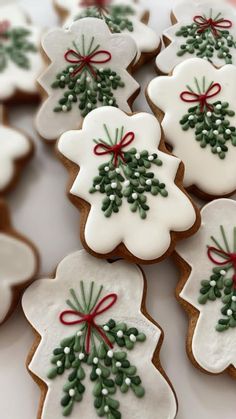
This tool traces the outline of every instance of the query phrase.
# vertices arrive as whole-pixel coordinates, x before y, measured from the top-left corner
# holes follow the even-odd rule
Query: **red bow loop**
[[[111,60],[112,56],[110,52],[105,50],[99,50],[86,56],[81,55],[80,53],[72,49],[69,49],[65,54],[65,58],[67,62],[78,65],[71,74],[72,77],[74,77],[79,73],[86,67],[88,67],[94,78],[96,78],[96,73],[94,69],[93,64],[100,64],[109,62]]]
[[[203,16],[199,15],[197,16],[195,16],[193,20],[199,26],[198,33],[202,33],[206,30],[210,28],[214,36],[216,37],[219,35],[217,29],[218,28],[223,29],[227,29],[232,27],[233,23],[229,20],[221,18],[222,19],[215,20],[211,18],[208,19]]]
[[[68,326],[73,325],[78,325],[83,323],[87,323],[87,330],[85,350],[88,355],[90,352],[90,345],[92,328],[95,328],[102,338],[107,345],[111,348],[113,348],[112,344],[101,327],[97,325],[95,321],[97,316],[98,316],[109,310],[117,301],[117,294],[113,293],[108,295],[101,300],[95,307],[91,313],[86,314],[78,311],[70,310],[63,311],[60,315],[59,319],[60,319],[61,323]],[[73,320],[66,320],[67,316],[73,316],[76,318]]]
[[[81,6],[86,7],[95,7],[99,8],[104,9],[110,4],[111,0],[80,0],[82,1],[78,4]]]
[[[202,112],[204,111],[204,107],[206,106],[208,110],[212,111],[213,110],[213,106],[212,105],[208,103],[208,99],[210,99],[216,96],[220,93],[221,89],[221,85],[219,83],[215,83],[210,86],[206,92],[202,94],[198,94],[190,91],[185,91],[181,93],[180,98],[185,102],[190,103],[194,103],[199,102],[200,104],[200,111]]]
[[[105,155],[113,153],[114,157],[114,166],[117,167],[118,161],[119,156],[125,164],[125,161],[123,149],[129,145],[133,142],[135,138],[135,134],[132,132],[128,132],[121,140],[120,142],[116,144],[111,146],[107,144],[101,143],[97,144],[94,148],[94,153],[99,156],[101,155]]]
[[[4,37],[5,35],[5,34],[10,27],[10,21],[6,20],[2,20],[4,21],[0,21],[0,37]]]
[[[233,267],[235,272],[233,276],[234,286],[235,289],[236,287],[236,253],[229,253],[224,251],[224,250],[213,247],[209,247],[207,252],[208,256],[209,259],[215,264],[219,266],[224,266],[231,263]],[[223,261],[216,258],[215,255],[217,255],[222,258],[226,258]]]

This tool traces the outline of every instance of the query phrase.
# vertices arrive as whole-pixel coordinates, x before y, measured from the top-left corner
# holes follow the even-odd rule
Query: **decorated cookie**
[[[149,60],[154,56],[158,54],[161,48],[161,41],[159,36],[151,28],[147,26],[149,19],[149,12],[142,7],[139,3],[134,0],[66,0],[56,0],[55,3],[56,7],[62,16],[66,15],[66,25],[85,17],[92,17],[104,20],[112,33],[127,33],[133,38],[137,45],[138,51],[137,57],[134,66],[136,68]]]
[[[182,271],[182,277],[177,291],[179,300],[190,316],[190,323],[187,347],[190,358],[194,364],[209,373],[218,374],[227,371],[236,378],[236,252],[236,202],[231,200],[219,199],[205,206],[202,211],[202,224],[198,233],[193,237],[178,245],[177,250],[178,254],[177,259]]]
[[[174,419],[177,409],[175,396],[167,378],[163,374],[160,364],[159,357],[161,342],[161,330],[146,312],[145,306],[146,282],[140,269],[123,261],[118,261],[111,264],[106,261],[95,259],[84,251],[79,251],[63,259],[57,269],[55,278],[39,280],[29,287],[23,297],[23,308],[25,315],[37,334],[37,339],[29,357],[29,370],[42,390],[43,395],[38,418],[61,418],[65,417],[91,419],[102,417],[109,419],[129,419],[133,417],[137,419]]]
[[[6,120],[3,114],[3,109],[0,104],[0,196],[4,195],[4,194],[10,190],[15,183],[21,171],[27,162],[33,154],[33,144],[25,135],[20,132],[13,129],[6,124]]]
[[[27,17],[20,7],[16,3],[12,4],[8,4],[4,3],[0,8],[0,102],[19,101],[31,100],[38,97],[36,80],[43,68],[43,61],[39,50],[41,33],[39,29],[28,23]]]
[[[177,240],[195,232],[198,223],[196,211],[182,187],[183,166],[179,160],[165,152],[161,139],[161,129],[155,117],[149,114],[141,113],[129,116],[120,110],[112,107],[104,107],[96,110],[87,116],[80,131],[69,131],[60,138],[58,146],[63,161],[69,169],[71,176],[71,186],[69,192],[69,196],[74,204],[82,211],[81,230],[81,238],[84,245],[92,254],[100,257],[121,256],[135,262],[153,263],[167,256],[173,249]]]
[[[139,86],[129,73],[127,69],[135,58],[137,49],[134,41],[128,35],[120,34],[111,34],[106,24],[101,19],[86,18],[76,22],[68,29],[55,29],[49,32],[43,41],[43,46],[52,63],[40,79],[41,84],[48,96],[40,110],[37,119],[37,128],[42,137],[49,141],[55,140],[67,130],[79,128],[84,117],[95,108],[108,105],[118,107],[127,112],[131,111],[130,106],[138,92]]]
[[[164,32],[164,40],[167,48],[156,58],[156,65],[159,72],[167,74],[171,72],[176,65],[192,57],[198,57],[207,60],[217,67],[221,67],[227,64],[236,64],[236,12],[235,7],[231,6],[227,1],[217,0],[185,0],[176,3],[173,9],[172,16],[172,20],[173,26]]]
[[[34,278],[36,274],[38,266],[38,257],[35,249],[29,241],[14,230],[13,229],[10,222],[8,210],[2,200],[0,200],[0,324],[6,321],[18,303],[22,291]]]
[[[171,77],[158,77],[151,82],[147,91],[150,104],[158,118],[162,123],[167,143],[172,147],[173,153],[185,163],[185,171],[184,186],[204,199],[210,199],[214,197],[221,197],[230,195],[236,190],[236,110],[235,98],[236,86],[236,67],[231,65],[226,66],[220,69],[216,69],[207,61],[195,58],[188,60],[176,67]]]

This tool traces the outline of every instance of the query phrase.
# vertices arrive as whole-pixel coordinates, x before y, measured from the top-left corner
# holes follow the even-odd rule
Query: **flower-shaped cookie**
[[[129,419],[133,417],[137,419],[174,419],[177,409],[175,397],[170,386],[160,371],[158,341],[160,346],[161,331],[146,312],[144,305],[144,279],[140,269],[123,261],[111,263],[93,258],[84,251],[79,251],[64,258],[57,269],[55,278],[38,280],[27,289],[23,297],[23,310],[28,320],[42,340],[37,339],[37,348],[29,364],[29,369],[34,375],[37,383],[45,384],[47,389],[41,401],[39,418],[59,418],[66,416],[74,419],[79,417],[93,419],[100,417]]]
[[[27,160],[31,157],[33,150],[32,144],[28,138],[18,131],[15,130],[6,125],[0,124],[0,195],[4,194],[12,187],[16,180],[20,172]]]
[[[39,29],[28,23],[28,19],[23,11],[17,4],[5,4],[0,7],[0,102],[9,101],[33,99],[38,96],[36,80],[43,68],[43,60],[39,51],[41,34]]]
[[[48,33],[43,42],[43,46],[52,63],[40,79],[40,83],[47,93],[48,97],[40,109],[37,119],[37,128],[42,137],[49,141],[54,140],[67,130],[78,128],[86,115],[95,108],[107,105],[118,107],[125,111],[130,112],[130,104],[134,99],[139,89],[137,82],[132,78],[127,69],[135,58],[137,50],[135,42],[128,35],[120,34],[111,34],[106,24],[101,19],[86,18],[78,21],[68,29],[54,29]]]
[[[232,194],[236,188],[236,106],[235,102],[236,86],[236,67],[231,65],[224,66],[220,69],[216,69],[208,62],[204,60],[193,58],[182,63],[175,69],[172,76],[167,77],[163,76],[155,78],[149,85],[147,93],[154,111],[162,124],[164,130],[166,141],[173,149],[173,153],[185,163],[185,171],[184,186],[204,198],[221,197]]]
[[[217,0],[193,0],[191,1],[185,0],[179,2],[173,7],[172,20],[174,25],[164,32],[164,38],[166,41],[166,47],[156,59],[156,65],[159,71],[166,74],[171,72],[175,66],[189,58],[196,57],[202,58],[207,60],[217,67],[221,67],[227,64],[236,64],[236,10],[227,1]]]
[[[104,20],[107,24],[112,33],[127,33],[133,38],[137,45],[138,51],[135,64],[135,68],[141,64],[154,56],[159,52],[161,45],[161,40],[154,30],[147,26],[149,18],[149,13],[137,2],[133,0],[66,0],[56,0],[55,3],[58,9],[67,14],[66,25],[71,24],[72,22],[85,17],[95,17]]]
[[[178,293],[180,301],[189,314],[191,321],[187,346],[190,357],[193,363],[209,373],[218,374],[227,371],[236,378],[236,272],[235,268],[236,250],[236,202],[228,199],[220,199],[212,202],[204,207],[201,213],[202,217],[202,226],[196,235],[177,246],[178,258],[183,276],[178,288]]]
[[[159,260],[172,251],[177,239],[192,233],[196,230],[196,212],[181,185],[183,168],[179,160],[172,156],[161,151],[161,131],[160,126],[155,117],[149,114],[141,113],[130,116],[118,109],[110,107],[103,107],[92,112],[85,118],[82,130],[78,131],[69,131],[60,138],[58,148],[71,171],[73,176],[73,183],[69,193],[72,200],[82,211],[81,235],[84,244],[92,253],[104,257],[118,254],[133,261],[140,261],[148,263]]]
[[[21,291],[31,282],[37,272],[38,264],[38,257],[34,248],[30,242],[22,236],[17,233],[12,229],[9,217],[8,211],[3,201],[0,201],[0,325],[9,317],[19,300]]]

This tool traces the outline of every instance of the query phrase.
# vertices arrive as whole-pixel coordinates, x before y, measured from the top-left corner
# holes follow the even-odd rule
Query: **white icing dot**
[[[196,39],[200,39],[200,36],[198,35],[197,34]]]
[[[104,408],[104,412],[107,413],[109,412],[109,406],[105,405]]]
[[[233,37],[229,36],[228,35],[227,40],[232,40],[232,38]]]
[[[218,42],[218,46],[221,46],[223,44],[220,42]]]
[[[221,104],[217,104],[216,107],[217,111],[218,110],[222,109],[222,105]]]
[[[194,120],[194,116],[192,115],[191,114],[188,118],[188,120]]]
[[[222,121],[219,119],[217,120],[216,121],[216,125],[219,125],[217,126],[221,125]]]
[[[117,337],[122,338],[123,336],[123,331],[121,330],[120,329],[117,333]]]
[[[102,388],[102,393],[104,396],[108,395],[108,390],[104,388],[103,390]]]
[[[60,78],[61,81],[64,81],[65,80],[65,76],[63,74]]]
[[[127,377],[125,380],[125,384],[128,386],[130,386],[131,382],[131,379]]]
[[[115,78],[112,76],[110,76],[109,79],[112,80]]]
[[[110,358],[113,358],[113,354],[114,355],[112,350],[110,350],[107,352],[107,356]]]
[[[117,361],[116,364],[115,364],[117,368],[120,368],[122,364],[120,363],[122,362]]]
[[[84,353],[80,353],[78,357],[80,359],[78,360],[83,360],[85,357]]]
[[[88,76],[86,79],[87,82],[90,82],[91,80],[90,76],[89,78]]]
[[[113,99],[109,100],[109,105],[113,105],[113,100],[111,100]]]
[[[218,130],[214,130],[213,133],[214,135],[218,135],[218,133],[219,135]]]
[[[137,153],[136,152],[135,157],[138,161],[140,159],[140,155],[141,154]]]
[[[213,287],[217,286],[216,285],[216,281],[215,280],[211,280],[213,281],[210,281],[210,285]]]
[[[230,129],[226,129],[226,134],[229,135],[231,134],[231,130]]]
[[[67,112],[68,109],[66,105],[63,105],[62,107],[62,111],[65,112]]]
[[[88,109],[91,109],[92,108],[92,104],[90,103],[88,103],[87,106]]]
[[[154,159],[154,158],[151,154],[148,158],[149,161],[153,161]]]
[[[227,55],[226,51],[225,53],[224,51],[223,56],[226,57]]]
[[[96,364],[98,364],[98,358],[96,357],[93,358],[93,363]]]
[[[131,342],[135,343],[136,341],[137,340],[135,335],[133,334],[131,334],[129,338]]]
[[[69,95],[68,98],[71,102],[72,101],[74,97],[72,96],[74,95]]]
[[[100,185],[96,185],[95,188],[95,189],[99,191],[100,189]]]
[[[151,179],[147,179],[145,183],[149,186],[153,185],[152,184],[152,180]]]
[[[109,196],[110,201],[114,201],[115,199],[115,194],[114,196],[113,194]]]
[[[121,172],[119,168],[115,168],[117,169],[115,170],[117,174],[121,174],[119,173]]]
[[[108,331],[107,332],[109,331],[109,327],[106,325],[103,327],[104,331]]]
[[[236,296],[232,296],[232,301],[236,302],[234,301],[236,301]]]
[[[61,367],[62,366],[62,362],[61,361],[57,361],[56,365],[58,366],[56,367]]]
[[[106,96],[103,96],[103,101],[106,101]]]
[[[90,94],[92,92],[89,90],[87,90],[87,93]]]
[[[222,150],[220,146],[219,145],[216,149],[219,154]]]
[[[79,77],[76,82],[78,84],[79,84],[81,80],[80,79]]]
[[[116,182],[112,182],[111,184],[111,188],[114,189],[118,188],[117,187],[117,183]]]
[[[208,131],[207,130],[203,130],[202,133],[203,135],[207,135],[208,133]]]
[[[124,183],[124,186],[127,187],[130,185],[130,181],[128,180],[127,179]]]
[[[233,311],[230,309],[227,310],[227,315],[230,316],[233,314]]]
[[[101,376],[102,372],[100,368],[97,368],[96,370],[96,374],[99,376]]]
[[[107,166],[103,169],[107,172],[109,171],[109,166]]]
[[[140,173],[139,172],[135,172],[135,177],[138,177],[136,178],[140,177]]]
[[[70,389],[69,392],[70,397],[74,397],[75,395],[75,390],[74,389]]]
[[[226,271],[225,270],[221,270],[220,273],[223,277],[224,276],[226,275]]]
[[[211,117],[212,116],[212,112],[208,111],[207,114],[208,117]]]
[[[78,331],[77,334],[78,338],[79,337],[83,335],[83,332],[82,331]]]
[[[132,194],[132,198],[135,200],[139,199],[138,198],[138,194],[135,192],[133,193]]]
[[[71,72],[72,74],[74,70],[71,66],[69,69],[70,74]]]
[[[71,353],[70,352],[70,348],[69,347],[65,347],[64,349],[64,353],[67,354]]]
[[[101,84],[99,83],[96,85],[100,88],[101,88]]]

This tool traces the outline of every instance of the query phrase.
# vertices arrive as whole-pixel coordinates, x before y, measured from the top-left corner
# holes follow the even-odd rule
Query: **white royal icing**
[[[28,23],[26,16],[22,9],[16,4],[7,4],[0,5],[0,23],[6,20],[10,22],[10,25],[14,28],[23,28],[28,30],[32,33],[26,39],[39,49],[35,52],[27,52],[27,56],[30,61],[30,69],[24,69],[14,64],[12,60],[8,60],[7,66],[5,70],[0,72],[0,100],[7,100],[17,92],[23,92],[27,94],[37,94],[37,87],[36,80],[43,68],[43,60],[39,51],[40,44],[41,32],[39,29]]]
[[[118,107],[127,112],[131,111],[128,100],[137,90],[139,86],[126,69],[135,57],[137,52],[135,43],[129,36],[122,34],[111,34],[108,28],[104,22],[98,19],[90,18],[85,18],[73,24],[68,30],[59,29],[54,29],[49,32],[43,40],[43,47],[52,62],[48,69],[42,76],[39,81],[41,85],[49,96],[42,106],[36,121],[39,133],[47,140],[54,140],[67,130],[77,128],[81,125],[82,117],[78,108],[78,104],[75,104],[69,112],[59,113],[54,112],[57,103],[63,94],[63,89],[51,89],[51,85],[54,81],[58,73],[66,68],[68,64],[65,60],[64,55],[73,45],[74,40],[80,42],[83,34],[89,34],[89,41],[94,36],[96,43],[100,45],[100,50],[105,50],[111,52],[112,58],[108,63],[96,64],[96,68],[110,68],[119,74],[125,86],[114,91],[114,95],[116,99]]]
[[[60,401],[65,380],[64,376],[49,380],[47,374],[50,368],[50,360],[54,349],[64,337],[70,336],[78,330],[78,325],[68,327],[61,324],[59,320],[59,314],[66,309],[66,301],[70,295],[68,291],[72,288],[79,294],[79,281],[84,281],[85,286],[95,280],[95,287],[103,286],[103,297],[113,292],[118,295],[117,301],[111,309],[100,316],[97,320],[98,324],[103,324],[111,318],[115,320],[127,322],[145,333],[147,339],[144,343],[136,345],[133,351],[129,351],[128,355],[131,363],[137,366],[145,391],[145,395],[142,399],[138,399],[130,392],[123,395],[117,391],[116,397],[120,402],[120,410],[123,418],[152,419],[154,414],[156,419],[173,419],[176,414],[176,401],[173,393],[169,385],[152,363],[153,355],[161,334],[160,330],[141,313],[140,309],[143,293],[143,277],[139,268],[121,261],[110,264],[105,261],[93,258],[84,251],[79,251],[68,256],[59,264],[55,279],[44,279],[37,281],[27,289],[23,297],[23,309],[28,320],[41,336],[41,341],[29,366],[30,370],[46,384],[48,389],[42,412],[42,419],[48,419],[53,417],[62,418]],[[86,388],[81,404],[76,403],[69,418],[74,419],[79,415],[84,418],[97,419],[97,414],[93,404],[92,389],[93,385],[88,376],[83,382]]]
[[[80,166],[80,171],[70,191],[72,195],[79,197],[88,202],[91,206],[84,232],[85,241],[92,251],[102,254],[111,253],[119,244],[124,243],[128,250],[137,258],[148,261],[160,258],[168,249],[171,243],[171,231],[180,232],[188,230],[193,226],[196,220],[196,215],[190,200],[174,183],[180,162],[179,160],[158,150],[161,138],[161,131],[160,126],[155,117],[149,114],[141,113],[132,116],[128,116],[120,110],[112,107],[104,107],[94,111],[86,117],[81,131],[69,131],[60,138],[58,145],[59,151],[70,160]],[[110,160],[110,155],[98,156],[94,154],[94,139],[104,138],[104,124],[106,124],[110,132],[115,134],[116,128],[124,127],[124,133],[132,131],[135,135],[135,139],[129,148],[135,147],[138,152],[148,150],[150,154],[157,152],[163,163],[161,167],[154,166],[150,169],[160,181],[166,184],[166,188],[169,194],[167,198],[156,196],[148,195],[148,204],[150,209],[145,220],[141,219],[138,214],[131,212],[128,203],[124,201],[118,213],[107,219],[101,209],[104,194],[98,193],[90,194],[89,190],[93,184],[93,180],[98,174],[98,167]]]
[[[17,159],[23,158],[29,153],[30,149],[30,143],[28,139],[23,134],[8,127],[0,124],[0,193],[10,184],[13,178],[15,173],[15,169],[14,164]]]
[[[165,114],[162,124],[164,131],[166,140],[173,148],[173,153],[181,159],[185,165],[185,171],[184,186],[187,187],[194,185],[202,192],[215,196],[222,196],[232,193],[236,188],[236,149],[229,140],[227,144],[229,149],[225,159],[221,159],[216,155],[212,153],[210,147],[201,148],[195,137],[195,130],[191,129],[184,131],[181,126],[180,121],[192,106],[197,105],[197,103],[187,103],[180,99],[180,94],[186,90],[186,84],[195,87],[194,82],[195,76],[201,82],[203,77],[206,77],[206,84],[209,85],[212,81],[221,85],[221,92],[215,97],[209,100],[209,104],[220,100],[224,102],[229,102],[229,108],[236,112],[235,98],[236,84],[236,67],[232,65],[225,66],[220,69],[215,69],[209,62],[197,58],[193,58],[184,62],[175,68],[172,76],[168,77],[164,76],[155,78],[149,85],[148,90],[148,95],[152,103],[161,110]],[[229,118],[231,126],[236,127],[236,115]]]
[[[156,60],[156,67],[162,72],[166,74],[170,73],[176,65],[188,59],[193,57],[193,54],[187,53],[181,57],[177,56],[177,52],[180,50],[180,46],[186,42],[186,38],[180,36],[176,36],[176,32],[183,26],[192,24],[194,16],[201,16],[205,15],[208,17],[211,9],[213,9],[213,16],[215,16],[219,13],[222,13],[222,18],[232,21],[232,26],[229,30],[231,35],[236,39],[236,9],[225,1],[219,0],[184,0],[176,3],[173,8],[173,14],[176,18],[178,22],[176,24],[164,31],[163,35],[169,39],[171,43],[159,54]],[[216,67],[221,67],[225,65],[225,61],[217,57],[217,50],[211,60]],[[232,55],[232,60],[233,64],[236,64],[236,48],[231,48],[230,52]]]
[[[221,199],[212,202],[204,207],[201,213],[202,217],[202,226],[196,235],[178,245],[177,250],[178,254],[187,262],[191,269],[191,273],[180,295],[181,298],[189,303],[199,311],[199,317],[193,334],[192,347],[193,355],[199,365],[208,372],[217,374],[222,372],[231,365],[236,366],[236,329],[230,328],[224,332],[220,332],[216,331],[215,327],[219,319],[223,316],[220,311],[223,306],[220,298],[213,302],[209,301],[204,305],[198,304],[199,291],[201,287],[201,281],[210,277],[214,265],[209,259],[207,255],[207,246],[215,246],[211,239],[212,235],[218,240],[222,240],[220,233],[220,225],[224,227],[231,248],[233,248],[233,230],[236,225],[236,202],[231,200]]]
[[[133,31],[129,31],[128,29],[123,30],[122,33],[126,33],[132,37],[136,43],[139,52],[136,59],[136,63],[138,61],[142,53],[150,53],[156,50],[160,44],[161,40],[154,30],[149,27],[141,21],[146,11],[140,4],[133,0],[112,0],[111,5],[123,5],[132,7],[134,14],[128,17],[133,25]],[[75,20],[77,16],[81,14],[85,9],[78,0],[56,0],[55,3],[58,7],[67,11],[68,15],[66,19],[65,25],[69,25]]]
[[[17,286],[21,286],[34,275],[36,268],[36,257],[31,247],[22,241],[6,233],[0,232],[0,324],[4,321],[11,307],[14,293],[13,287]]]

